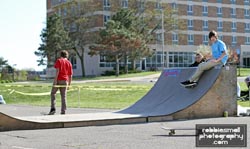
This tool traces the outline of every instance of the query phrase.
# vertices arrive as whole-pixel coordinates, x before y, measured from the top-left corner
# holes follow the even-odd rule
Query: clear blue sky
[[[41,70],[46,67],[38,67],[36,60],[39,58],[33,54],[38,48],[41,42],[40,35],[43,28],[46,27],[46,0],[1,0],[0,3],[0,57],[3,57],[6,61],[7,59],[10,66],[16,65],[15,68],[20,69],[28,69],[32,68],[36,70]]]

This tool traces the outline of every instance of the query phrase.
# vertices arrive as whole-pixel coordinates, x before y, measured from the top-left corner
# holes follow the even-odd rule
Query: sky
[[[4,57],[4,60],[8,60],[8,64],[16,69],[33,69],[38,71],[43,70],[46,66],[38,66],[38,61],[37,63],[38,57],[34,53],[38,48],[41,42],[40,36],[42,29],[46,27],[46,0],[0,0],[0,57]]]

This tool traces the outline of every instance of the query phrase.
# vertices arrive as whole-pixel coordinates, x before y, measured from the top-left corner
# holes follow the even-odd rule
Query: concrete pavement
[[[247,124],[247,127],[249,128],[250,123],[250,119],[247,117],[224,117],[220,118],[212,118],[204,119],[186,120],[163,122],[159,122],[139,124],[121,125],[116,125],[97,127],[79,127],[63,129],[54,129],[32,130],[27,131],[27,130],[12,131],[0,132],[0,149],[44,149],[48,148],[59,149],[192,149],[196,148],[195,143],[195,134],[194,130],[187,131],[183,130],[177,131],[175,136],[169,136],[167,131],[161,129],[162,126],[171,127],[187,127],[194,128],[196,124]],[[247,149],[250,145],[250,137],[247,137]],[[250,131],[248,129],[247,136],[250,136]],[[203,147],[202,149],[207,149],[207,147]],[[220,149],[224,149],[222,146]]]

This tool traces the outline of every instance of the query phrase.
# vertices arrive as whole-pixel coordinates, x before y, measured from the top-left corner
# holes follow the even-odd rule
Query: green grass
[[[122,74],[118,76],[102,76],[92,77],[88,77],[77,79],[74,80],[90,80],[88,79],[95,80],[108,79],[123,78],[137,77],[141,77],[155,74],[159,74],[161,72],[159,71],[144,71],[146,72],[134,73],[126,74]]]
[[[250,107],[250,102],[248,101],[242,101],[238,100],[237,103],[239,105],[245,107]],[[242,90],[248,90],[247,86],[246,86],[245,82],[239,82],[241,89]]]
[[[154,83],[144,83],[136,84],[132,82],[103,82],[101,83],[87,83],[73,84],[73,86],[68,93],[68,99],[67,101],[68,107],[94,108],[117,109],[124,108],[131,105],[137,101],[142,97],[150,90]],[[23,84],[16,82],[17,83],[0,84],[0,91],[7,103],[8,104],[30,105],[39,106],[50,106],[50,98],[51,82],[36,81],[29,84],[32,87],[23,87]],[[142,73],[131,74],[123,75],[119,76],[118,78],[122,78],[138,76],[145,76],[153,74],[160,73],[161,72],[144,72]],[[26,93],[37,93],[35,94],[44,93],[48,93],[48,95],[33,96],[20,94],[17,92]],[[244,106],[250,106],[249,101],[237,101],[239,105]],[[241,68],[241,75],[245,74],[246,76],[250,74],[249,69]],[[90,79],[110,79],[118,77],[112,76],[108,77],[96,77]],[[248,90],[244,82],[240,82],[241,90]],[[60,106],[60,96],[58,91],[57,98],[57,106]],[[22,85],[20,86],[13,86],[15,85]]]
[[[237,68],[237,76],[244,77],[245,76],[249,76],[250,74],[250,68]]]
[[[110,83],[89,83],[77,84],[70,89],[68,93],[68,99],[67,101],[68,107],[74,107],[95,108],[118,109],[124,108],[134,103],[148,92],[153,85],[153,83],[136,84],[129,82],[122,82]],[[50,97],[49,93],[51,89],[50,84],[45,83],[37,87],[37,84],[31,84],[31,87],[21,87],[13,86],[9,87],[5,85],[0,85],[0,89],[4,98],[8,104],[30,105],[39,106],[50,106]],[[18,92],[30,94],[31,93],[48,93],[48,95],[37,96],[23,95]],[[57,99],[57,105],[60,106],[60,96],[58,90]]]

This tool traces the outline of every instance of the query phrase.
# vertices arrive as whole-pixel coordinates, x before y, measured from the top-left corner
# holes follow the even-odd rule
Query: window
[[[104,17],[104,24],[108,22],[109,19],[110,21],[110,17],[111,16],[107,15],[102,16]]]
[[[250,23],[245,23],[245,30],[248,31],[250,30]]]
[[[219,39],[223,41],[223,35],[221,35],[220,34]]]
[[[203,30],[207,31],[208,29],[208,20],[203,20]]]
[[[110,10],[110,1],[108,0],[103,0],[103,4],[104,10]]]
[[[70,31],[73,32],[77,31],[77,27],[75,22],[71,23],[70,27]]]
[[[177,5],[175,1],[173,4],[172,2],[172,8],[173,10],[177,10]]]
[[[77,60],[75,52],[74,54],[71,54],[70,57],[70,61],[72,65],[73,70],[74,69],[77,69]]]
[[[100,59],[99,66],[102,67],[115,67],[115,62],[109,60],[105,55],[101,54],[100,55]]]
[[[250,43],[250,37],[245,37],[245,44],[249,45]]]
[[[232,17],[236,17],[236,8],[231,8],[231,15]]]
[[[188,20],[188,29],[191,30],[193,29],[193,20]]]
[[[162,9],[161,2],[161,0],[157,0],[156,3],[156,9],[158,9],[158,10]]]
[[[188,67],[189,65],[193,63],[194,59],[193,52],[169,52],[169,67]]]
[[[67,16],[67,8],[63,8],[63,16]]]
[[[161,51],[156,51],[158,50],[154,49],[154,52],[152,56],[151,57],[147,57],[146,60],[146,67],[150,68],[154,68],[154,69],[158,67],[162,67],[166,59],[165,57],[166,53],[165,51],[164,53],[164,57],[163,54]]]
[[[178,34],[174,33],[172,35],[172,44],[176,45],[177,43],[178,45]]]
[[[157,33],[156,36],[156,41],[158,42],[162,42],[162,33]]]
[[[236,22],[232,22],[232,31],[234,31],[235,32],[237,28],[237,23]]]
[[[62,14],[62,12],[61,8],[58,8],[58,16],[61,16]]]
[[[189,45],[193,45],[194,39],[194,35],[192,34],[188,34],[188,43]]]
[[[207,16],[208,12],[208,6],[203,6],[203,12],[202,12],[204,16]]]
[[[188,5],[187,7],[187,11],[188,15],[192,15],[193,13],[193,5]]]
[[[145,0],[140,0],[138,3],[138,7],[140,10],[144,10],[145,8]]]
[[[245,17],[249,16],[249,9],[245,8],[244,11],[244,15]]]
[[[208,45],[208,35],[203,35],[203,43],[204,45]]]
[[[217,14],[220,15],[222,14],[222,9],[223,8],[219,7],[217,9]]]
[[[232,44],[236,44],[237,42],[237,37],[233,35],[232,38]]]
[[[128,8],[128,0],[122,0],[121,6],[123,7],[121,8]]]
[[[219,20],[217,25],[217,29],[218,31],[222,31],[223,29],[223,21]]]

